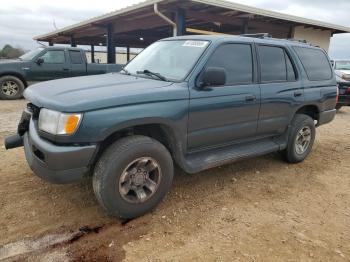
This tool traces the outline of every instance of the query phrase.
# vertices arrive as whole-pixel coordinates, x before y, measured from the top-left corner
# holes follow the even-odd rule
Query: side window
[[[278,47],[264,46],[258,46],[260,62],[261,74],[261,81],[264,82],[282,81],[286,81],[287,77],[287,73],[286,67],[284,50]]]
[[[242,84],[253,83],[253,63],[252,50],[250,44],[224,44],[226,45],[219,46],[210,58],[207,64],[207,67],[221,67],[226,70],[227,78],[226,85]]]
[[[41,57],[44,61],[45,63],[52,64],[61,64],[65,63],[65,56],[64,51],[56,50],[49,50]]]
[[[83,62],[82,58],[81,53],[80,51],[69,51],[69,53],[70,59],[72,64],[83,64]]]
[[[317,81],[328,80],[332,78],[332,70],[329,63],[328,59],[325,53],[319,49],[303,47],[293,47],[301,61],[309,79],[309,80],[313,81]]]

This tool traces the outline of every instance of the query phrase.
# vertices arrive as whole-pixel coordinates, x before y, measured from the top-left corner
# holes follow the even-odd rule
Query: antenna
[[[58,30],[58,27],[56,26],[55,19],[53,19],[53,28],[54,26],[55,30]]]

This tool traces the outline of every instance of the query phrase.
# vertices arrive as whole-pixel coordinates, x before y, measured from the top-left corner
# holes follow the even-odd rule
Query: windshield
[[[340,62],[336,62],[335,67],[336,70],[350,70],[350,61],[338,61]]]
[[[125,68],[125,72],[132,74],[138,74],[145,71],[155,73],[169,80],[178,81],[184,80],[190,72],[199,58],[207,47],[209,43],[208,41],[178,40],[173,41],[161,41],[153,44],[147,48],[131,61]]]
[[[22,59],[20,60],[29,61],[31,60],[36,56],[42,51],[43,51],[44,48],[39,48],[34,50],[33,50],[25,54],[18,58]]]

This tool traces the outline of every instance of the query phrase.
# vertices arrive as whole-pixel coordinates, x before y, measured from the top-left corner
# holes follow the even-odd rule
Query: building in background
[[[344,33],[350,33],[350,28],[314,20],[299,17],[220,0],[148,0],[125,8],[43,35],[35,37],[34,40],[49,42],[51,46],[55,44],[90,45],[92,53],[92,62],[95,56],[94,46],[107,46],[107,62],[116,63],[116,47],[126,47],[126,60],[131,59],[130,48],[143,48],[160,39],[174,35],[199,34],[229,34],[233,35],[263,33],[268,33],[276,38],[301,39],[323,48],[328,51],[331,37],[335,34]]]

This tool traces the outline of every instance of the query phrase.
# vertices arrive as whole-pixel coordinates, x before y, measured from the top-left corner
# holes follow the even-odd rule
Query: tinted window
[[[265,82],[280,81],[287,81],[287,74],[284,50],[282,48],[267,46],[259,46],[259,53],[261,69],[261,81]]]
[[[308,76],[309,80],[315,81],[316,80],[327,80],[331,79],[332,75],[331,67],[330,67],[328,59],[324,52],[318,49],[301,47],[294,47],[294,48],[300,59]]]
[[[52,51],[48,51],[41,57],[44,61],[46,63],[60,64],[65,63],[65,56],[64,51],[56,50],[50,50]]]
[[[208,62],[207,67],[221,67],[226,70],[227,78],[226,85],[240,84],[251,83],[253,80],[253,62],[251,46],[246,44],[228,44],[218,47],[217,49],[211,57]]]
[[[72,64],[81,64],[83,63],[82,58],[80,51],[69,51],[69,54],[71,61]]]

